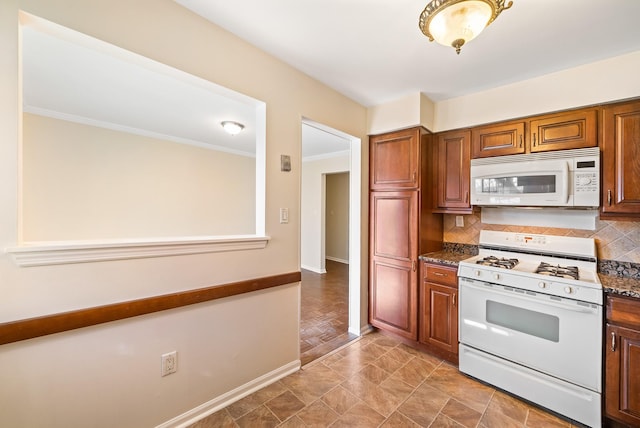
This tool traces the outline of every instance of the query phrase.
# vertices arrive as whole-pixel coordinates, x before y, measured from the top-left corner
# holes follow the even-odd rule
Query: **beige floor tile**
[[[202,419],[191,426],[191,428],[234,428],[238,426],[225,408],[219,411]]]
[[[482,413],[475,410],[454,399],[450,399],[441,411],[441,413],[465,427],[470,428],[476,427],[482,416]]]
[[[422,384],[398,409],[401,413],[409,418],[416,423],[422,426],[429,426],[437,416],[451,397],[447,394],[428,385]]]
[[[529,410],[528,415],[526,421],[526,426],[532,428],[568,428],[572,424],[564,420],[558,418],[554,415],[544,412],[536,408],[532,407]]]
[[[265,406],[269,408],[273,414],[277,416],[280,421],[284,421],[305,407],[305,403],[300,400],[290,391],[287,391],[265,403]]]
[[[282,382],[278,381],[234,403],[226,408],[233,419],[237,419],[263,404],[267,401],[281,394],[287,390]]]
[[[240,428],[271,428],[277,427],[281,422],[266,406],[262,405],[236,420],[236,422]]]
[[[370,407],[363,403],[358,403],[338,419],[335,423],[330,426],[333,428],[352,428],[356,427],[361,428],[377,427],[386,419]]]
[[[429,428],[464,428],[464,426],[446,416],[440,413],[431,424]]]
[[[524,427],[524,423],[521,423],[501,413],[495,409],[491,408],[487,408],[482,417],[480,421],[480,426],[488,428],[498,427],[503,428],[520,428]]]
[[[306,427],[323,428],[330,426],[340,416],[321,400],[317,400],[300,411],[297,416],[305,425]]]
[[[381,426],[381,428],[419,428],[420,426],[405,416],[398,412],[394,412],[391,416],[387,418],[385,422]]]
[[[323,396],[321,400],[335,412],[340,415],[344,414],[351,408],[360,402],[361,400],[341,386],[338,386]]]
[[[503,414],[518,422],[523,424],[526,422],[529,406],[523,402],[509,395],[499,391],[496,391],[489,402],[488,409],[491,409]]]

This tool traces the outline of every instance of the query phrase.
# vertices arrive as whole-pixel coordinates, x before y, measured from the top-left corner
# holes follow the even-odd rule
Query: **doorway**
[[[361,227],[360,222],[361,178],[361,143],[359,139],[312,121],[304,119],[302,123],[301,219],[300,249],[302,274],[301,329],[301,359],[303,364],[325,354],[359,336],[361,329]],[[348,217],[342,233],[348,233],[348,238],[341,243],[330,237],[327,243],[327,223],[331,229],[331,212],[327,213],[327,190],[335,187],[334,181],[348,183]],[[327,254],[327,246],[342,246],[342,252],[337,252],[332,249]],[[307,352],[312,348],[317,348],[312,352]],[[316,307],[308,306],[315,302]],[[334,206],[333,215],[337,214]]]

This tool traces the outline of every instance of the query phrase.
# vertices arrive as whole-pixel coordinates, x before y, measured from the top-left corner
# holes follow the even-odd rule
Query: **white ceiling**
[[[429,0],[217,0],[175,0],[179,3],[278,58],[366,106],[379,105],[420,91],[436,102],[634,51],[640,50],[640,0],[513,0],[513,6],[504,12],[480,36],[463,47],[460,56],[454,50],[428,41],[418,28],[418,18]]]

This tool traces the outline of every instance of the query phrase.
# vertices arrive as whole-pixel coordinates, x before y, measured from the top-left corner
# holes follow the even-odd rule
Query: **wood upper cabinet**
[[[525,121],[484,126],[473,128],[471,132],[472,144],[472,158],[478,158],[525,153]]]
[[[370,137],[370,190],[385,190],[419,188],[421,168],[421,142],[426,132],[421,128],[414,128]]]
[[[530,152],[539,152],[557,150],[596,147],[598,144],[597,131],[598,109],[592,108],[545,116],[530,121]]]
[[[456,268],[423,262],[421,268],[423,280],[420,287],[420,296],[419,341],[440,356],[456,364],[458,363],[458,305],[457,298],[458,292]]]
[[[470,213],[471,209],[469,192],[470,180],[470,131],[452,131],[438,134],[433,149],[433,158],[437,164],[433,168],[435,175],[434,212],[449,213]]]
[[[601,217],[605,218],[628,217],[640,217],[640,102],[624,103],[603,108],[602,157],[602,200]]]
[[[372,192],[370,198],[370,321],[372,325],[413,340],[417,340],[417,295],[418,219],[418,191],[402,191],[400,192]]]
[[[640,301],[635,299],[612,296],[607,296],[607,323],[605,339],[605,416],[631,426],[640,426]]]
[[[598,146],[598,108],[583,109],[532,117],[525,120],[508,122],[476,127],[472,129],[472,158],[477,158],[560,150],[593,147]]]

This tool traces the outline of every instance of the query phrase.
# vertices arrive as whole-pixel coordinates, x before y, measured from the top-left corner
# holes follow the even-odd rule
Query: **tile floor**
[[[302,269],[301,306],[300,335],[300,349],[302,366],[342,346],[358,336],[348,333],[348,284],[349,278],[348,265],[326,259],[326,274],[320,274]]]
[[[300,370],[242,399],[194,424],[191,428],[232,427],[483,427],[546,427],[573,427],[570,423],[460,374],[457,368],[433,356],[416,350],[378,332],[373,332],[324,357],[317,359]]]

